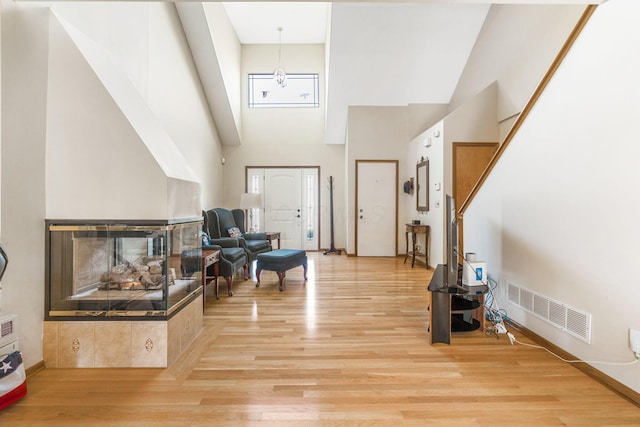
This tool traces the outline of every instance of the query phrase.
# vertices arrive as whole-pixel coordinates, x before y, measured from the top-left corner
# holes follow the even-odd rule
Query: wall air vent
[[[507,282],[507,297],[509,302],[531,313],[570,334],[590,344],[591,334],[591,314],[573,308],[565,304]]]

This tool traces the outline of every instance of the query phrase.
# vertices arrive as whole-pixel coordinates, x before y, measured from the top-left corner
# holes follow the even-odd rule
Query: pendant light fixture
[[[277,86],[282,88],[286,86],[286,80],[287,76],[285,71],[281,64],[282,40],[282,34],[283,28],[281,27],[276,28],[279,32],[279,49],[278,62],[278,66],[274,72],[273,76],[275,82]]]

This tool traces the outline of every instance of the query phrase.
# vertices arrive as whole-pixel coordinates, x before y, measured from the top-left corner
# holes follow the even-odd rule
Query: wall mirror
[[[429,211],[429,163],[428,159],[423,159],[417,163],[416,172],[416,208],[418,212],[425,212]]]

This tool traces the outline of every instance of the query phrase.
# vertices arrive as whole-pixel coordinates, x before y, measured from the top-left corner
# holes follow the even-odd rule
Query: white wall
[[[245,190],[245,166],[320,166],[321,209],[320,242],[321,248],[328,248],[330,244],[330,224],[329,195],[327,187],[327,178],[332,175],[336,183],[334,199],[335,246],[342,249],[345,245],[344,218],[344,146],[328,145],[324,143],[325,98],[321,95],[319,108],[248,108],[247,95],[247,77],[249,73],[272,73],[277,64],[278,52],[278,45],[243,45],[243,53],[242,93],[243,99],[243,125],[242,130],[243,140],[241,146],[225,146],[222,153],[226,160],[224,167],[224,192],[223,199],[219,205],[209,205],[204,208],[225,207],[230,208],[239,207],[240,196]],[[288,73],[318,73],[320,78],[320,94],[325,94],[325,54],[323,45],[282,45],[282,65]]]
[[[421,134],[439,121],[449,113],[449,104],[409,104],[407,108],[408,120],[408,135],[411,140]]]
[[[225,90],[235,125],[239,132],[242,127],[242,109],[243,101],[241,93],[242,83],[242,46],[239,41],[222,3],[211,3],[202,3],[208,21],[212,39],[214,44],[216,55],[224,83]]]
[[[355,187],[355,160],[399,160],[398,168],[399,184],[407,180],[406,146],[408,129],[407,107],[359,107],[353,106],[349,108],[346,163],[348,192],[346,219],[348,235],[347,251],[352,254],[356,252],[355,229],[355,202],[356,198]],[[404,232],[405,228],[404,223],[400,221],[407,217],[406,206],[402,201],[405,196],[400,187],[397,188],[399,209],[398,216],[398,249],[404,252],[405,244]],[[411,163],[414,168],[415,163]]]
[[[473,48],[475,40],[490,6],[486,4],[439,4],[435,2],[407,2],[403,4],[379,2],[335,2],[332,7],[330,73],[341,77],[330,81],[330,96],[328,101],[326,142],[330,144],[345,144],[347,128],[347,114],[349,106],[404,106],[414,103],[448,103],[469,54]]]
[[[495,81],[498,81],[498,122],[520,112],[577,22],[586,6],[580,5],[523,5],[492,5],[475,45],[450,101],[451,110],[455,110],[470,98]]]
[[[444,256],[444,193],[445,170],[444,165],[445,142],[444,134],[445,130],[444,121],[441,120],[409,142],[407,149],[407,165],[413,172],[412,176],[416,177],[415,172],[415,164],[422,158],[429,160],[429,212],[418,212],[416,208],[416,200],[415,189],[413,195],[405,200],[407,217],[403,224],[415,219],[419,220],[430,227],[429,264],[432,268],[438,264],[446,262]],[[425,147],[425,142],[430,137],[431,145]],[[421,245],[426,248],[425,242],[420,241]],[[437,184],[441,186],[437,191]]]
[[[44,279],[45,147],[46,97],[49,14],[48,8],[5,1],[0,4],[2,11],[2,124],[2,210],[1,214],[2,240],[10,259],[6,273],[2,281],[2,299],[0,308],[3,312],[16,313],[19,317],[18,333],[26,367],[42,361],[42,326],[44,299]]]
[[[50,23],[50,39],[47,101],[46,156],[46,214],[48,218],[124,219],[128,218],[147,219],[171,218],[168,210],[185,212],[184,218],[198,216],[201,211],[197,181],[187,162],[141,96],[104,49],[89,39],[57,14],[52,12]],[[184,205],[177,209],[172,208],[175,200],[169,200],[168,181],[175,177],[184,187],[180,194],[196,193],[186,199],[194,201],[188,206]]]
[[[444,195],[452,193],[452,143],[457,142],[494,142],[503,141],[513,122],[535,89],[584,10],[584,5],[492,5],[448,106],[450,112],[442,122],[410,136],[407,152],[407,162],[417,161],[421,156],[430,158],[430,212],[421,215],[415,209],[415,198],[407,205],[408,219],[419,218],[431,227],[430,264],[434,265],[444,262]],[[424,139],[433,135],[437,130],[441,130],[441,139],[428,148],[423,147]],[[441,191],[435,191],[435,182],[441,182]],[[441,207],[435,207],[437,201]]]
[[[55,3],[55,12],[111,55],[116,68],[121,70],[139,91],[132,96],[140,96],[155,123],[157,135],[152,139],[168,138],[177,147],[188,166],[202,186],[202,204],[219,199],[222,191],[222,169],[219,163],[210,161],[220,157],[221,145],[185,36],[174,5],[170,3],[155,3],[133,2],[108,4],[97,2],[93,3]],[[123,117],[135,123],[137,117]]]
[[[44,231],[46,178],[45,150],[47,117],[47,96],[49,41],[49,9],[42,3],[21,3],[2,1],[2,145],[1,212],[2,240],[11,260],[3,280],[2,311],[18,314],[20,343],[28,367],[42,360],[42,327],[44,300]],[[185,50],[184,34],[176,19],[173,5],[160,3],[94,3],[90,4],[66,3],[56,10],[110,53],[139,91],[141,96],[192,166],[196,175],[202,179],[203,190],[211,203],[216,203],[222,189],[221,168],[218,162],[207,163],[207,157],[219,158],[221,150],[215,129],[210,119],[190,55]],[[137,179],[133,175],[124,191],[136,190]],[[96,103],[76,107],[101,110]],[[64,64],[59,63],[57,73],[64,73]],[[113,149],[106,141],[102,150]],[[74,129],[68,134],[77,136],[79,129]],[[100,151],[95,151],[95,159],[100,159]],[[76,83],[88,83],[84,78]],[[74,168],[71,161],[67,168]]]
[[[438,192],[432,187],[430,193],[431,204],[429,213],[421,215],[415,210],[415,198],[407,204],[408,219],[419,218],[431,226],[430,264],[434,265],[444,261],[444,216],[442,208],[434,208],[436,200],[443,206],[445,193],[452,194],[452,142],[484,142],[503,141],[517,116],[539,83],[584,10],[584,5],[492,5],[448,106],[450,112],[443,124],[431,127],[432,123],[426,122],[427,126],[415,133],[410,133],[411,142],[407,145],[407,163],[415,162],[421,156],[430,157],[431,185],[438,181],[442,183],[442,190]],[[422,147],[424,139],[438,130],[438,126],[444,126],[440,143],[445,145],[426,149]],[[420,110],[413,110],[411,122],[419,120]]]
[[[222,3],[212,3],[181,2],[175,4],[181,23],[189,44],[191,54],[195,62],[208,104],[215,119],[216,127],[221,140],[228,145],[239,145],[241,141],[240,129],[241,117],[241,45],[233,28]]]
[[[453,174],[452,170],[453,156],[453,143],[460,142],[498,142],[499,132],[497,117],[497,83],[492,83],[455,110],[444,119],[444,141],[445,145],[444,160],[444,193],[453,194]],[[465,200],[456,200],[456,205],[460,206]]]
[[[422,223],[430,226],[429,264],[433,266],[446,262],[445,235],[445,195],[453,195],[452,159],[453,144],[457,142],[498,142],[499,130],[496,118],[496,83],[490,85],[437,123],[411,140],[407,149],[407,164],[410,165],[423,157],[429,160],[429,211],[425,213],[416,211],[415,194],[407,204],[408,221],[412,219],[420,219]],[[430,137],[431,145],[425,147],[425,142]],[[465,201],[455,200],[458,206]]]
[[[221,141],[210,111],[201,83],[173,3],[152,3],[149,9],[149,20],[148,85],[149,89],[148,100],[149,107],[178,148],[202,187],[202,206],[208,205],[222,198],[222,177],[223,171],[219,162],[222,150]]]
[[[640,3],[632,0],[610,0],[599,6],[563,63],[464,216],[465,247],[472,247],[479,257],[487,261],[489,274],[498,282],[497,300],[511,318],[583,360],[621,362],[633,360],[634,356],[628,347],[628,328],[640,330],[637,303],[640,299],[640,289],[633,274],[640,230],[637,213],[640,208],[640,194],[633,189],[638,177],[640,123],[637,114],[640,109],[640,56],[631,54],[640,44],[640,29],[636,22],[640,12]],[[505,288],[507,281],[592,314],[591,345],[579,340],[507,302]],[[622,367],[594,364],[596,368],[640,393],[640,372],[636,367]]]

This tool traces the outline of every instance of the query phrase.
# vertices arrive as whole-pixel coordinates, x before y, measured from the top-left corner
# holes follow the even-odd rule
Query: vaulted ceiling
[[[492,3],[530,4],[537,3],[587,4],[602,2],[591,0],[498,0],[490,3],[480,0],[423,0],[419,2],[333,2],[286,2],[282,3],[260,2],[223,2],[224,10],[241,44],[277,44],[281,35],[282,44],[325,44],[328,51],[326,117],[325,142],[343,144],[345,140],[348,106],[403,106],[411,104],[447,104],[451,98]],[[212,108],[224,144],[237,144],[241,142],[240,131],[230,129],[240,121],[232,122],[229,113],[222,117]],[[220,80],[217,84],[218,90],[206,90],[207,84],[212,88],[215,84],[202,81],[208,96],[220,97]],[[216,49],[193,52],[197,63],[204,61],[196,55],[209,55]],[[184,13],[180,13],[183,26],[190,27],[194,22]],[[211,73],[201,73],[205,81]]]

